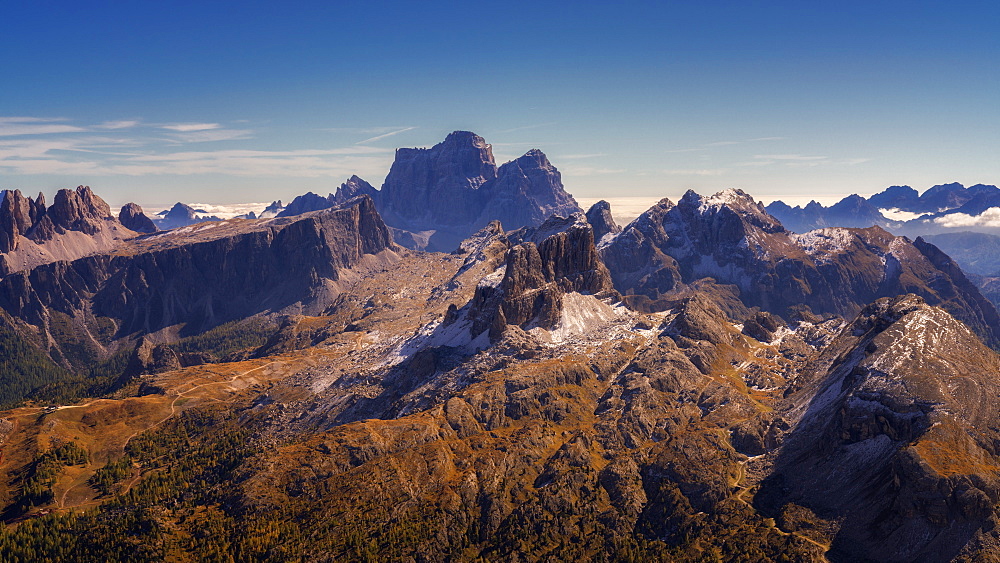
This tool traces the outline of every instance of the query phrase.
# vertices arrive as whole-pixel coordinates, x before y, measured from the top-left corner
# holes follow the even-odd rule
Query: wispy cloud
[[[495,132],[498,134],[504,134],[511,133],[519,131],[528,130],[551,126],[557,125],[557,122],[545,122],[547,123],[542,123],[523,126],[502,130]]]
[[[401,128],[397,130],[382,134],[357,142],[356,144],[360,145],[373,142],[396,135],[402,133],[412,130],[416,129],[416,127],[407,127]]]
[[[665,170],[660,170],[662,174],[677,176],[718,176],[726,173],[728,171],[724,169],[669,169]]]
[[[616,174],[626,173],[626,169],[620,169],[582,166],[568,166],[561,169],[561,175],[577,177]]]
[[[207,130],[196,130],[168,135],[170,139],[177,142],[185,143],[212,142],[251,138],[253,135],[253,130],[235,129],[209,129]]]
[[[753,160],[735,163],[731,166],[742,167],[762,167],[774,165],[780,165],[790,167],[842,166],[853,166],[871,161],[869,158],[856,158],[842,159],[832,158],[828,156],[795,154],[761,154],[753,156]]]
[[[120,120],[116,121],[107,121],[97,125],[95,128],[109,130],[116,130],[132,128],[137,126],[141,123],[137,120]]]
[[[50,118],[26,116],[0,116],[0,124],[5,123],[47,123],[65,121],[69,121],[65,118]]]
[[[22,116],[10,116],[8,117],[0,117],[0,136],[11,136],[34,135],[80,132],[85,131],[83,128],[59,122],[66,121],[62,118],[45,118]]]
[[[589,154],[575,154],[559,155],[553,159],[560,160],[578,160],[596,158],[608,156],[606,153],[593,153]]]
[[[724,140],[712,142],[693,147],[663,151],[669,154],[677,153],[696,152],[704,151],[708,149],[727,146],[743,145],[743,144],[784,140],[786,137],[778,137],[761,137],[749,139],[737,140]]]
[[[768,155],[754,155],[753,158],[758,159],[780,161],[810,161],[825,160],[829,158],[826,156],[818,156],[795,154],[770,154]]]
[[[131,175],[143,175],[147,174],[174,175],[219,174],[247,177],[291,177],[310,178],[323,177],[346,178],[353,174],[370,175],[373,171],[384,170],[388,165],[393,153],[391,149],[378,149],[370,147],[348,147],[343,149],[283,151],[236,150],[204,151],[189,151],[127,158],[107,168],[108,173]]]
[[[221,128],[223,125],[216,123],[178,123],[174,124],[168,124],[159,126],[164,129],[181,132],[191,132],[211,130]]]
[[[311,177],[345,178],[355,173],[373,177],[383,173],[392,159],[393,150],[366,146],[355,146],[284,151],[220,150],[189,151],[176,149],[184,144],[245,139],[254,135],[252,130],[226,128],[214,123],[143,124],[137,120],[108,121],[88,128],[58,122],[53,119],[21,117],[0,118],[0,130],[11,134],[0,138],[0,171],[5,174],[104,175],[175,175],[216,174],[247,177],[256,176],[300,178]],[[64,135],[38,136],[44,126],[44,132],[60,132]],[[100,135],[98,131],[116,133]]]

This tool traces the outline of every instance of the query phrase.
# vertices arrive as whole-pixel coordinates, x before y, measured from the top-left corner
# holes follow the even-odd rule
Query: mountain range
[[[0,339],[6,352],[0,377],[1,510],[0,551],[13,559],[413,560],[854,561],[990,561],[1000,553],[996,506],[1000,500],[1000,422],[994,398],[1000,394],[1000,314],[957,263],[930,238],[902,236],[876,224],[797,229],[804,209],[762,205],[740,190],[662,200],[622,228],[603,201],[584,212],[564,189],[558,172],[538,149],[497,168],[488,143],[470,132],[455,132],[430,149],[400,149],[380,190],[355,175],[328,197],[308,194],[269,206],[267,216],[203,221],[162,230],[133,203],[117,215],[87,187],[60,191],[51,207],[8,190],[0,207]],[[902,188],[820,209],[828,221],[845,209],[956,205],[959,210],[990,189],[939,189],[916,197]],[[198,214],[175,206],[166,216]]]

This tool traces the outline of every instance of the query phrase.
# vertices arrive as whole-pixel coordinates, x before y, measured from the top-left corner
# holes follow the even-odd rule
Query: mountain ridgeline
[[[177,228],[162,231],[132,203],[116,215],[88,188],[60,191],[53,206],[7,191],[0,209],[0,340],[5,350],[0,397],[13,407],[0,414],[1,554],[20,560],[409,560],[432,561],[616,560],[637,561],[997,561],[1000,506],[999,314],[948,255],[925,238],[912,239],[869,224],[797,232],[740,189],[662,200],[622,228],[603,200],[584,213],[564,189],[557,169],[536,149],[497,168],[489,144],[470,132],[456,132],[429,149],[400,149],[380,190],[355,175],[328,197],[306,194],[252,217],[198,221],[197,210],[177,206],[156,221],[178,216]],[[838,210],[863,217],[865,206],[964,205],[962,192],[946,188],[921,196],[894,187],[876,197],[845,200]]]
[[[933,186],[922,193],[908,186],[892,186],[867,198],[853,193],[827,208],[814,200],[803,207],[793,207],[779,200],[772,202],[765,209],[791,230],[800,233],[826,227],[866,227],[878,225],[897,233],[913,236],[951,232],[960,229],[997,233],[999,225],[989,221],[975,221],[988,210],[1000,207],[1000,189],[992,185],[977,184],[967,188],[958,182]]]

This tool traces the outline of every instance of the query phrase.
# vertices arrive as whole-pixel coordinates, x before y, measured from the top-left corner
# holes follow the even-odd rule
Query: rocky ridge
[[[137,236],[135,232],[122,225],[112,214],[110,207],[87,186],[81,186],[73,190],[64,189],[58,191],[51,206],[47,206],[41,193],[35,200],[22,196],[18,190],[4,192],[0,204],[0,276],[57,260],[69,260],[115,247],[120,241]]]

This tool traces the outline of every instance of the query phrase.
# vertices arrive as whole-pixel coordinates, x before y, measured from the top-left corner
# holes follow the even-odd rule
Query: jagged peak
[[[752,196],[740,189],[736,188],[730,188],[708,196],[702,196],[692,190],[688,190],[681,199],[680,203],[688,205],[697,205],[701,211],[705,211],[711,208],[719,208],[724,206],[736,209],[740,209],[750,207],[758,211],[759,206]]]
[[[540,244],[549,237],[573,228],[581,228],[592,229],[583,212],[576,212],[564,217],[560,215],[552,215],[537,227],[526,227],[510,233],[512,242],[530,241],[536,244]]]
[[[454,131],[448,135],[443,142],[443,144],[470,144],[482,148],[488,146],[484,138],[471,131],[460,131]]]

